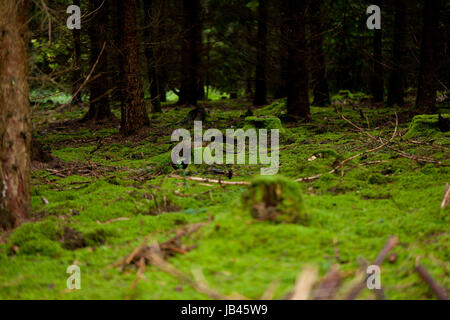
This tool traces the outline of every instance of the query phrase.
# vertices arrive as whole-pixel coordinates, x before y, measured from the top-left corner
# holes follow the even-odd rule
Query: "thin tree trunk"
[[[323,33],[321,9],[323,1],[319,0],[312,0],[310,3],[310,13],[312,16],[310,27],[311,33],[311,48],[313,64],[312,79],[314,80],[313,91],[314,100],[313,105],[322,106],[330,104],[330,100],[328,84],[326,73],[325,57],[323,50]]]
[[[305,26],[305,20],[304,15],[306,6],[304,1],[290,0],[286,0],[285,10],[285,23],[287,23],[286,46],[287,44],[288,58],[287,91],[287,114],[296,118],[302,118],[311,120],[308,90],[308,73],[306,65]]]
[[[384,90],[383,70],[382,59],[382,36],[381,29],[375,29],[373,37],[373,54],[372,79],[371,84],[373,99],[376,102],[383,102]],[[381,7],[382,3],[379,1],[375,3],[382,9]]]
[[[267,0],[259,0],[258,13],[258,28],[257,35],[256,52],[256,56],[257,64],[256,62],[255,85],[255,94],[253,102],[254,105],[258,106],[267,104],[266,71],[267,49],[267,21],[268,15],[267,4]]]
[[[403,0],[395,0],[394,34],[392,65],[392,69],[389,80],[388,89],[387,105],[391,106],[395,105],[402,106],[404,105],[405,68],[404,63],[405,58],[406,26],[406,6]]]
[[[148,69],[148,74],[150,86],[150,93],[152,108],[152,112],[155,113],[162,112],[161,105],[160,96],[159,82],[160,78],[158,72],[158,68],[155,61],[155,49],[151,44],[147,44],[145,49],[145,53],[147,61]],[[145,25],[144,36],[147,42],[151,42],[152,36],[156,33],[152,32],[154,28],[150,26],[151,22],[152,10],[152,0],[144,0],[144,17]]]
[[[441,2],[440,0],[435,0],[431,1],[424,1],[423,14],[423,21],[422,38],[420,58],[420,67],[418,79],[418,85],[416,101],[416,107],[420,112],[427,113],[432,113],[435,111],[436,97],[436,76],[435,72],[436,58],[436,45],[439,22],[439,17]]]
[[[27,49],[28,37],[27,32],[28,0],[1,0],[0,6],[0,140],[0,228],[7,229],[16,227],[26,220],[31,210],[30,179],[30,155],[31,125],[29,101],[28,72],[28,62]]]
[[[182,86],[180,92],[181,94],[179,104],[186,104],[194,106],[197,106],[199,80],[198,71],[200,67],[201,60],[200,59],[201,33],[200,14],[201,7],[200,0],[183,0],[183,16],[185,35],[182,46]]]
[[[158,72],[159,80],[159,94],[161,103],[167,101],[166,95],[168,79],[168,73],[166,63],[163,58],[167,51],[167,45],[165,44],[166,40],[166,33],[167,35],[166,29],[167,27],[166,22],[168,19],[168,15],[167,10],[168,2],[164,0],[159,2],[160,16],[158,28],[158,37],[160,44],[158,52],[158,59],[162,59],[161,65]]]
[[[121,126],[120,130],[123,135],[130,135],[135,133],[142,128],[150,123],[145,105],[142,88],[142,81],[140,71],[138,42],[136,24],[136,0],[123,0],[120,4],[120,12],[119,17],[122,30],[120,46],[122,64],[120,85],[122,86],[121,103]]]
[[[109,104],[108,79],[107,74],[108,68],[107,64],[108,58],[108,51],[106,48],[108,21],[108,1],[98,0],[90,0],[89,4],[90,12],[95,12],[94,17],[89,26],[89,34],[91,43],[90,52],[90,64],[92,69],[95,65],[94,71],[92,75],[92,80],[89,85],[90,89],[90,102],[89,111],[82,120],[93,120],[98,121],[111,118],[111,113]]]
[[[78,90],[82,81],[81,76],[81,30],[77,29],[73,29],[72,34],[73,32],[73,64],[72,69],[73,67],[72,74],[72,91],[73,97],[71,102],[73,105],[77,104],[81,102],[81,94]],[[80,7],[80,0],[74,0],[73,4]]]

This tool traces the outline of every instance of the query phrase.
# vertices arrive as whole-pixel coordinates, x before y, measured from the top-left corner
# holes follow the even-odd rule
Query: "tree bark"
[[[72,95],[73,95],[71,103],[73,105],[79,104],[81,101],[81,92],[78,91],[82,81],[81,76],[81,30],[77,29],[73,29],[72,33],[73,35],[73,49],[72,84]],[[73,4],[80,7],[80,0],[74,0]]]
[[[182,83],[181,94],[179,104],[186,104],[194,106],[197,106],[197,102],[199,89],[199,79],[198,70],[200,69],[201,61],[200,57],[201,45],[201,30],[200,15],[201,7],[200,0],[183,0],[183,16],[185,35],[182,46]]]
[[[382,36],[381,29],[375,29],[373,37],[373,50],[372,73],[372,81],[371,85],[373,100],[376,102],[383,102],[384,92],[383,67],[382,62]],[[381,5],[382,5],[381,1],[376,1],[375,5],[376,3],[382,10]]]
[[[136,0],[124,0],[120,2],[120,11],[119,13],[120,25],[122,29],[120,46],[121,56],[121,80],[119,85],[121,86],[121,126],[120,131],[122,135],[130,135],[135,133],[142,128],[150,124],[144,100],[142,88],[142,83],[139,60],[139,54],[136,24]]]
[[[0,143],[0,228],[7,229],[16,227],[26,220],[31,210],[30,179],[30,156],[31,124],[29,103],[28,68],[27,44],[28,40],[27,32],[28,0],[1,0],[0,5]]]
[[[155,49],[152,44],[147,44],[145,50],[146,59],[147,59],[148,74],[150,86],[150,93],[152,109],[151,108],[152,113],[157,113],[162,112],[161,106],[160,95],[159,81],[160,79],[158,71],[158,67],[155,60]],[[151,42],[152,36],[156,32],[152,32],[154,28],[150,26],[151,22],[152,10],[152,0],[144,0],[144,18],[145,23],[144,36],[147,42]]]
[[[314,82],[313,85],[313,94],[314,98],[313,105],[322,106],[330,104],[330,100],[328,84],[326,73],[325,57],[323,50],[323,33],[321,9],[323,1],[319,0],[312,0],[309,5],[312,18],[310,26],[311,34],[311,50],[313,63],[312,78]]]
[[[258,26],[256,48],[256,61],[255,84],[255,93],[253,103],[255,106],[259,106],[267,104],[266,70],[267,50],[267,19],[268,17],[267,0],[259,0],[258,13]]]
[[[286,2],[284,15],[287,26],[286,43],[288,55],[287,94],[287,114],[296,118],[302,118],[311,120],[308,90],[308,72],[306,67],[305,24],[304,14],[306,6],[305,1],[289,0],[285,0]]]
[[[392,61],[392,70],[389,79],[388,90],[387,105],[391,106],[395,105],[402,106],[404,105],[405,68],[404,63],[406,51],[405,49],[406,41],[406,6],[404,0],[395,0],[394,34],[393,52]]]
[[[89,111],[82,120],[93,120],[98,121],[110,118],[112,117],[109,104],[108,79],[107,75],[108,67],[108,51],[106,48],[108,21],[108,1],[98,0],[89,0],[89,6],[90,12],[95,12],[95,13],[89,26],[90,46],[90,64],[91,68],[95,68],[92,74],[92,79],[89,84],[90,90],[90,102]]]
[[[435,73],[436,57],[436,45],[439,22],[439,16],[441,4],[441,0],[435,0],[431,1],[424,1],[423,10],[423,21],[422,38],[420,56],[420,66],[418,78],[418,84],[416,102],[416,107],[420,113],[431,113],[435,112],[436,96],[436,77]]]

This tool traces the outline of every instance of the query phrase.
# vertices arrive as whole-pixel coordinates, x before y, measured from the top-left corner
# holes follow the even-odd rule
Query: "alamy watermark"
[[[379,6],[375,5],[371,5],[367,8],[366,13],[370,15],[366,22],[367,28],[371,30],[376,29],[381,29],[381,10]]]
[[[270,149],[268,145],[269,134],[267,129],[255,129],[251,128],[246,130],[240,129],[226,129],[225,137],[219,129],[209,129],[203,132],[202,121],[194,121],[194,136],[192,140],[190,131],[183,129],[177,129],[172,133],[171,142],[179,142],[173,149],[171,155],[172,162],[177,165],[192,163],[192,157],[194,164],[200,164],[205,163],[209,165],[214,164],[256,164],[271,165],[268,167],[264,167],[260,169],[260,175],[275,175],[279,169],[279,129],[270,129]],[[246,143],[248,139],[248,158],[247,160]],[[203,147],[205,142],[210,144],[206,147]]]
[[[67,280],[67,288],[71,290],[77,289],[75,290],[77,290],[81,289],[81,274],[80,267],[77,265],[72,265],[67,268],[66,273],[70,274],[70,275]]]
[[[366,282],[368,290],[381,289],[381,271],[379,266],[377,265],[371,265],[367,267],[366,272],[368,276]]]

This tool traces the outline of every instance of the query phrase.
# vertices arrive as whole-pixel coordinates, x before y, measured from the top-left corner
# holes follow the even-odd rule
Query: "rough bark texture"
[[[185,36],[182,41],[182,76],[181,74],[182,81],[181,94],[179,104],[186,104],[196,106],[198,97],[199,87],[199,79],[198,70],[200,69],[201,61],[200,57],[201,45],[201,30],[200,15],[201,7],[200,0],[183,0],[183,23],[185,32]]]
[[[266,95],[267,97],[266,78],[266,71],[267,49],[267,19],[268,17],[267,0],[259,0],[258,13],[258,26],[256,48],[256,62],[255,85],[255,93],[253,103],[254,105],[258,106],[267,104]]]
[[[121,87],[121,126],[120,130],[123,135],[128,135],[136,133],[137,131],[150,123],[145,105],[142,88],[142,83],[140,71],[138,43],[136,25],[136,0],[123,0],[120,4],[120,13],[119,17],[122,30],[120,46],[122,64],[120,85]]]
[[[323,50],[323,33],[321,9],[323,1],[319,0],[312,0],[309,5],[311,20],[310,28],[311,32],[311,53],[313,65],[312,76],[313,84],[312,82],[314,100],[312,105],[322,106],[330,104],[329,89],[326,74],[325,56]]]
[[[395,0],[394,34],[392,60],[392,70],[389,78],[387,103],[389,107],[393,105],[404,106],[405,67],[404,64],[405,59],[406,31],[406,8],[404,0]]]
[[[304,15],[306,6],[304,1],[286,0],[284,19],[287,24],[286,44],[288,53],[287,95],[287,114],[296,118],[311,119],[310,112],[310,108],[308,92],[308,73],[306,65],[305,38],[305,22]]]
[[[73,64],[72,69],[73,67],[72,74],[72,91],[73,97],[71,103],[73,104],[77,104],[81,102],[81,92],[77,92],[82,82],[81,75],[81,30],[77,29],[73,29],[72,33],[73,35]],[[80,7],[80,0],[76,0],[72,3]]]
[[[441,4],[441,0],[435,0],[431,1],[424,1],[423,14],[423,22],[422,37],[420,59],[420,66],[418,80],[418,85],[416,101],[416,106],[419,112],[426,113],[432,113],[435,111],[436,97],[436,78],[435,74],[436,56],[436,45],[439,22],[439,16]]]
[[[27,37],[27,26],[28,0],[1,0],[0,5],[0,229],[8,229],[20,225],[27,217],[31,210],[30,183],[30,156],[31,124],[29,102],[29,89],[27,81],[28,74]]]
[[[159,82],[160,78],[158,72],[158,67],[155,60],[155,49],[152,44],[147,44],[145,48],[145,53],[147,61],[148,69],[148,74],[150,86],[150,92],[152,108],[151,111],[154,113],[162,112],[161,106]],[[151,39],[154,32],[152,32],[154,28],[151,26],[152,6],[152,0],[144,0],[144,11],[145,22],[144,37],[146,42],[151,43]]]
[[[382,60],[382,36],[381,29],[375,29],[373,36],[373,57],[372,66],[371,89],[374,102],[379,102],[383,101],[384,91],[383,69]],[[375,1],[375,4],[379,6],[382,10],[381,4],[382,5],[381,1]]]
[[[94,71],[92,75],[92,79],[89,84],[90,90],[90,105],[89,110],[84,119],[87,120],[103,120],[111,117],[111,113],[109,105],[108,79],[107,74],[108,69],[107,65],[108,57],[106,46],[108,22],[108,1],[98,0],[90,0],[89,3],[90,12],[95,12],[94,16],[89,26],[89,34],[91,43],[90,52],[90,64],[91,68],[95,67]],[[102,51],[104,45],[105,49]]]

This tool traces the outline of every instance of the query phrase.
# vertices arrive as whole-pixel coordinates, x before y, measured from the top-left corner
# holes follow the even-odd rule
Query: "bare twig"
[[[415,267],[415,269],[423,280],[427,283],[436,296],[441,300],[447,300],[449,299],[448,294],[444,288],[434,279],[424,266],[417,263]]]

